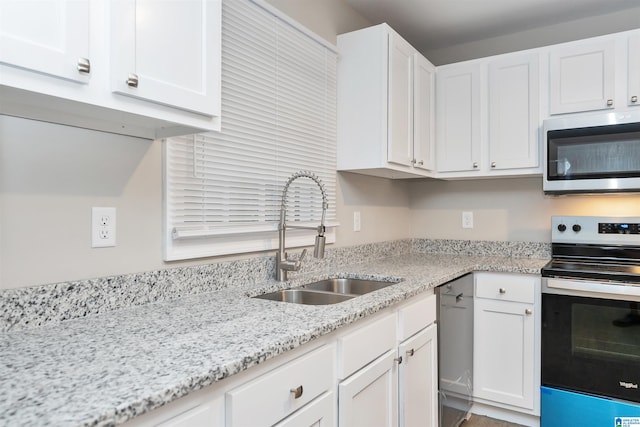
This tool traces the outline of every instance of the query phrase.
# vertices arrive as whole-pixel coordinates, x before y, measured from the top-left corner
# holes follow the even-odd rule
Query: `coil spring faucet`
[[[324,258],[325,240],[325,224],[325,216],[328,205],[326,193],[324,185],[318,176],[309,171],[300,171],[293,174],[287,181],[283,189],[280,213],[280,219],[278,227],[279,235],[279,248],[276,257],[276,280],[281,281],[287,281],[287,271],[298,271],[307,252],[305,248],[298,259],[288,259],[285,250],[285,232],[287,228],[296,229],[308,229],[317,230],[318,234],[315,239],[314,253],[314,257],[319,258]],[[286,225],[287,195],[290,184],[298,178],[308,178],[315,182],[318,186],[322,195],[322,212],[321,223],[317,227]]]

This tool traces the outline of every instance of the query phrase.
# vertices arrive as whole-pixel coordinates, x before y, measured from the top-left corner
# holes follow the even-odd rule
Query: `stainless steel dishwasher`
[[[439,427],[458,427],[469,415],[472,404],[473,352],[473,305],[474,283],[472,274],[468,274],[460,278],[447,283],[436,288],[438,325],[439,396]]]

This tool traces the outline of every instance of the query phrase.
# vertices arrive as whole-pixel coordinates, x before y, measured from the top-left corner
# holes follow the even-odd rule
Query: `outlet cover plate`
[[[93,248],[104,247],[112,247],[116,246],[116,207],[92,207],[92,227],[91,231]]]

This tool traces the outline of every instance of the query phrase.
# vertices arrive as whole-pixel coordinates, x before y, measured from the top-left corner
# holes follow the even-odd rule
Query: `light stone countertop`
[[[240,284],[232,288],[124,309],[31,329],[11,331],[0,335],[0,426],[107,426],[116,425],[310,341],[366,316],[472,271],[483,271],[538,274],[547,259],[462,256],[432,254],[411,254],[301,276],[287,283],[285,287],[295,287],[308,282],[329,277],[349,277],[400,280],[404,282],[335,305],[313,306],[273,302],[248,297],[281,288],[283,284],[272,281],[255,284]]]

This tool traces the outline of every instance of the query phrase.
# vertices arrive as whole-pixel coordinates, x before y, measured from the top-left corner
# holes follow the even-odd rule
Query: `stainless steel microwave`
[[[544,171],[543,191],[549,194],[620,192],[640,192],[640,110],[628,112],[618,113],[594,114],[545,120],[543,124],[543,158]]]

